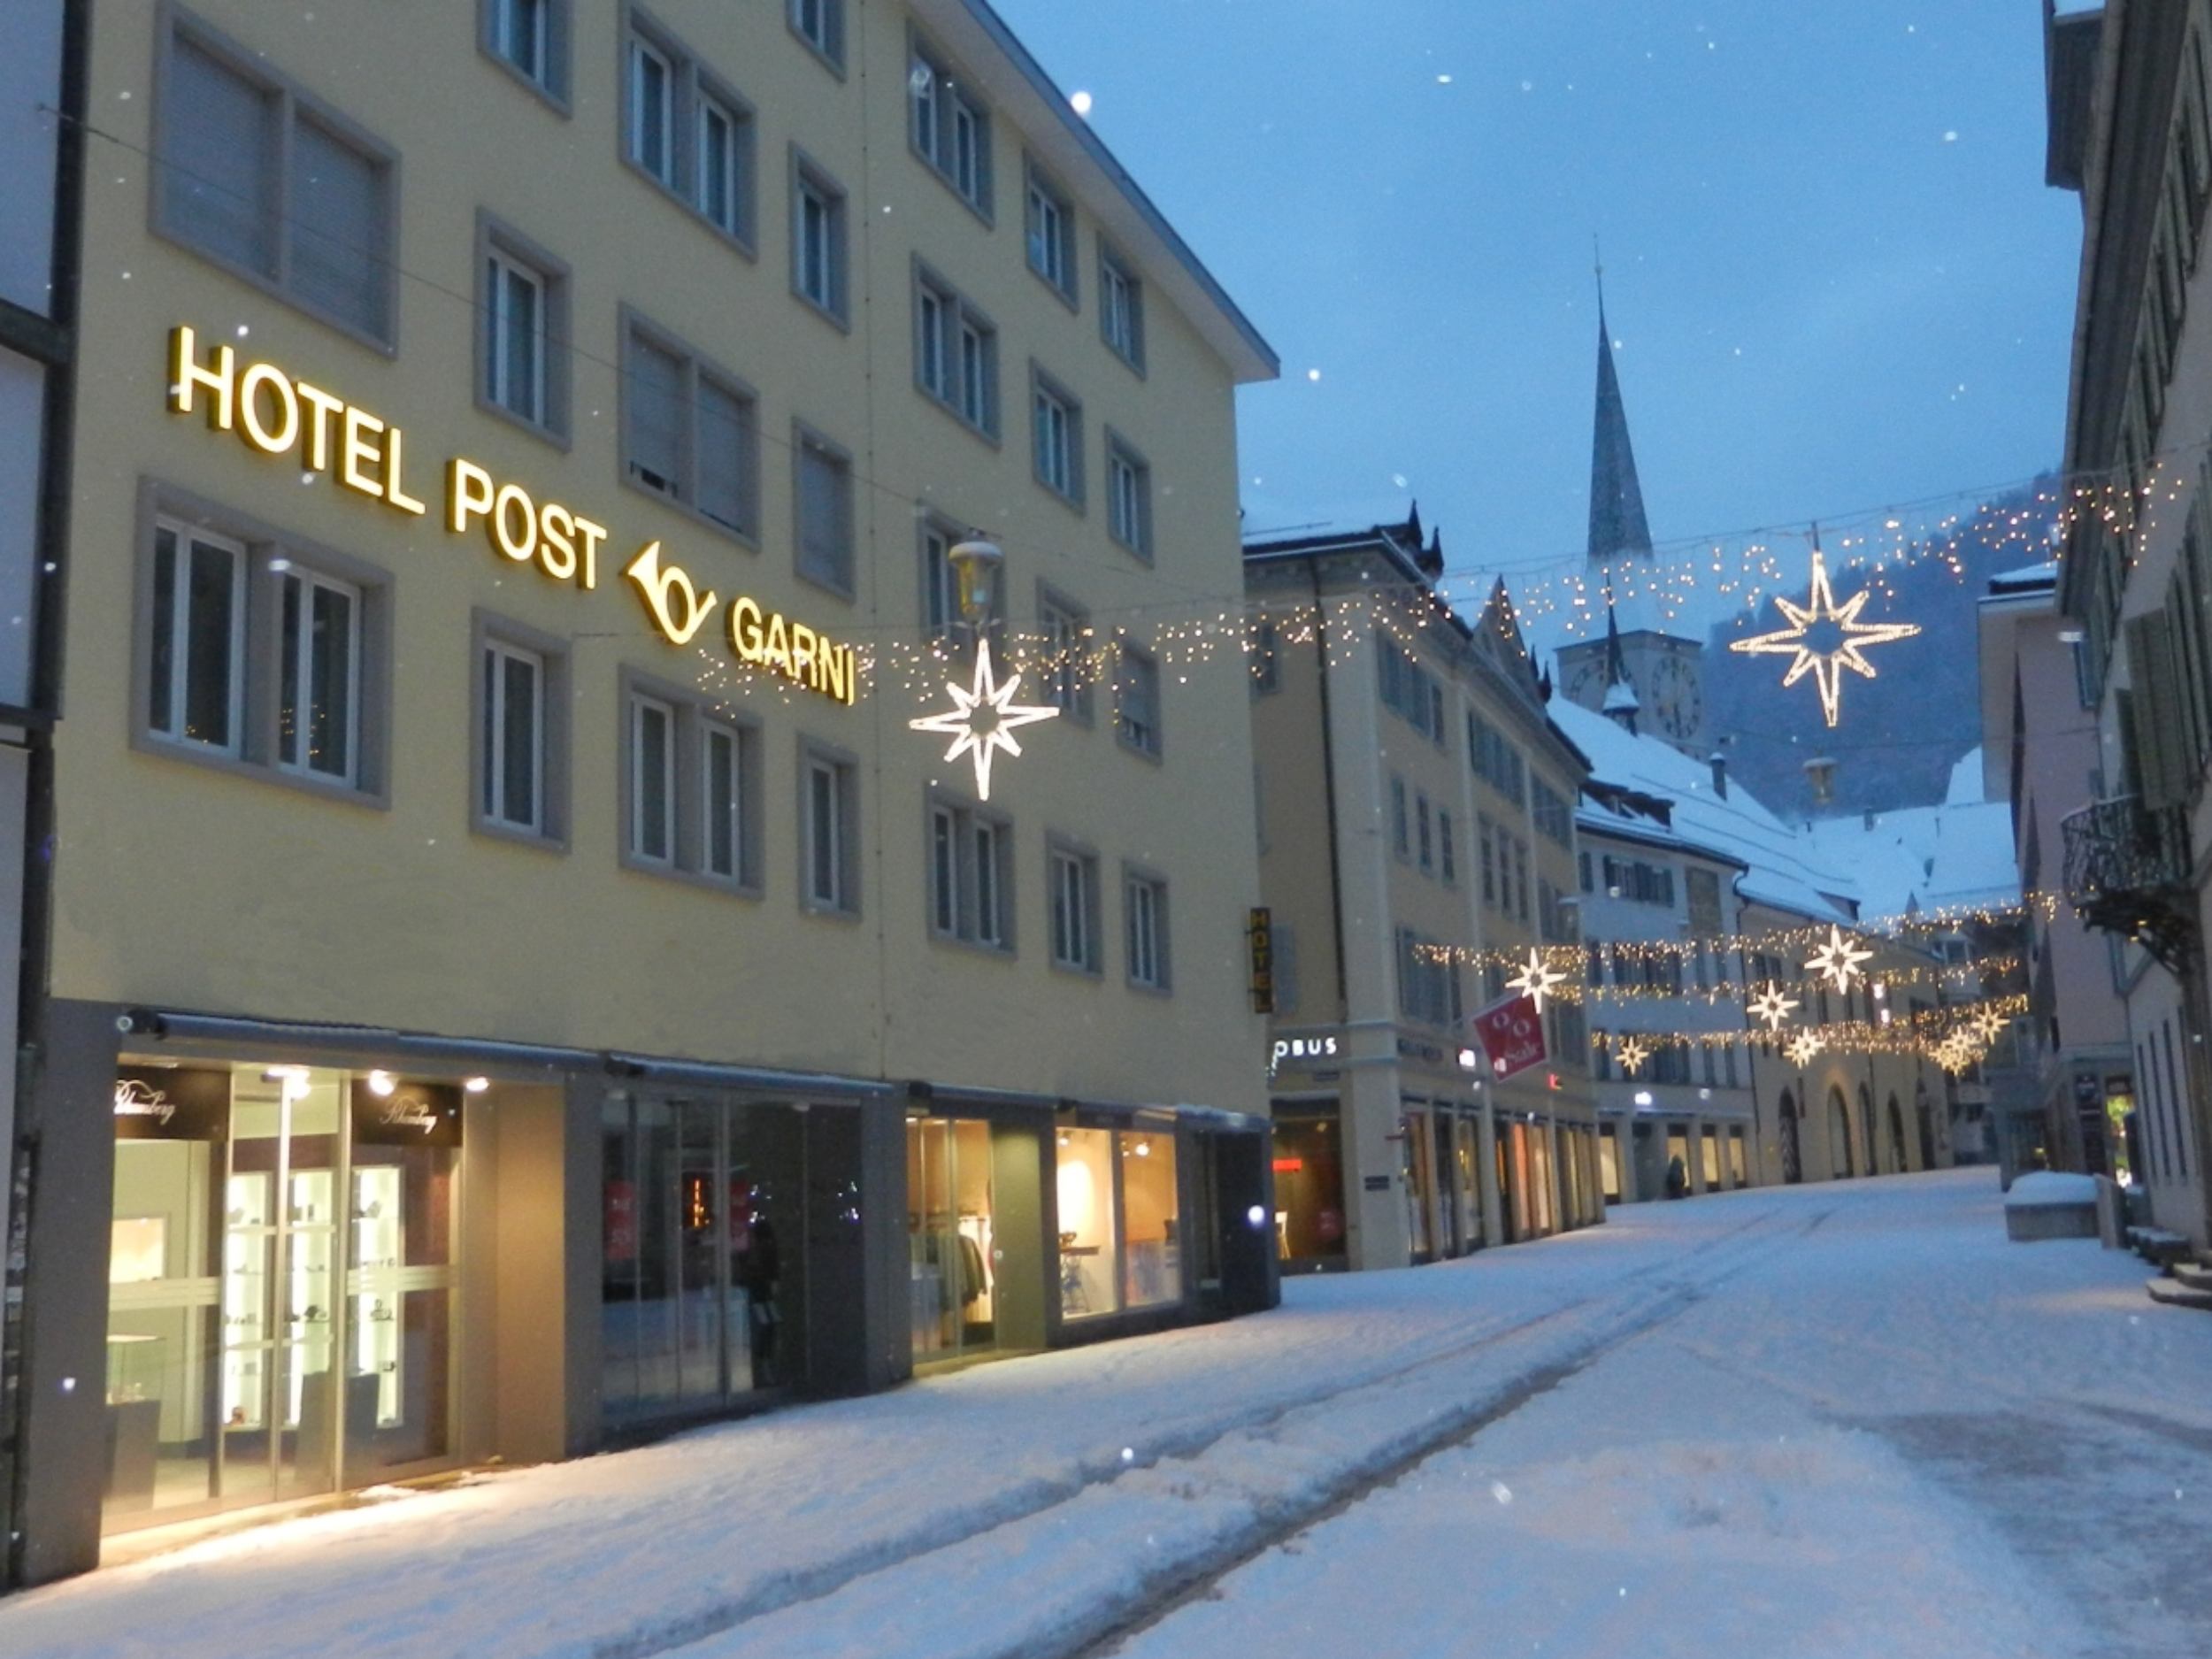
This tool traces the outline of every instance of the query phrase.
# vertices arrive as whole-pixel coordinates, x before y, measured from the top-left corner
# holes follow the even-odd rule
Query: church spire
[[[1653,548],[1605,316],[1601,263],[1598,268],[1599,342],[1587,556],[1591,564],[1604,565],[1626,556],[1650,557]]]

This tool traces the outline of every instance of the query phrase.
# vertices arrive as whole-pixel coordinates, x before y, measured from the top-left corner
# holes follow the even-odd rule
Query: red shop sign
[[[1502,1081],[1548,1059],[1545,1026],[1532,995],[1524,995],[1499,1002],[1474,1016],[1471,1025],[1489,1060],[1492,1077]]]

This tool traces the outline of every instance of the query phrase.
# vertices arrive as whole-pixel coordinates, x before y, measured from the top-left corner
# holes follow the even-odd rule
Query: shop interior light
[[[389,1097],[395,1091],[397,1084],[390,1072],[381,1070],[373,1070],[368,1075],[368,1082],[372,1091],[380,1096]]]
[[[1136,1156],[1141,1157],[1148,1157],[1151,1150],[1149,1141],[1141,1140],[1134,1144],[1134,1151]]]
[[[464,1087],[466,1092],[472,1094],[480,1094],[485,1092],[490,1087],[490,1079],[483,1076],[472,1076],[465,1080]]]

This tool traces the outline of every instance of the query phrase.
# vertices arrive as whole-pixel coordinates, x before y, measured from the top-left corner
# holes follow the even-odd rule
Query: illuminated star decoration
[[[1778,1030],[1790,1012],[1800,1007],[1798,1001],[1783,996],[1778,985],[1770,981],[1765,990],[1748,1003],[1747,1012],[1763,1021],[1770,1031]]]
[[[1640,1036],[1632,1036],[1621,1041],[1617,1052],[1617,1062],[1624,1076],[1634,1077],[1649,1057],[1649,1049]]]
[[[1816,949],[1812,958],[1803,964],[1806,968],[1830,979],[1839,992],[1848,992],[1853,979],[1865,977],[1858,964],[1871,958],[1873,953],[1842,935],[1839,927],[1832,925],[1829,942]]]
[[[1542,964],[1539,952],[1532,946],[1527,964],[1518,976],[1507,981],[1507,989],[1532,997],[1537,1012],[1541,1013],[1551,987],[1565,981],[1567,975],[1546,968]]]
[[[1993,1044],[2010,1024],[2009,1018],[1992,1006],[1985,1005],[1973,1015],[1970,1025],[1984,1044]]]
[[[1824,1045],[1822,1040],[1811,1031],[1800,1031],[1786,1046],[1786,1052],[1795,1065],[1802,1068],[1821,1052]]]
[[[1810,672],[1816,677],[1826,726],[1832,729],[1839,724],[1841,669],[1847,668],[1871,680],[1877,671],[1863,654],[1865,648],[1913,637],[1922,631],[1917,625],[1900,623],[1862,623],[1857,618],[1871,591],[1863,588],[1840,606],[1837,606],[1821,551],[1816,546],[1812,553],[1809,603],[1802,607],[1778,595],[1773,603],[1792,625],[1787,628],[1731,642],[1730,649],[1742,654],[1792,654],[1793,660],[1780,683],[1787,689]],[[1836,643],[1824,651],[1809,643],[1809,632],[1822,625],[1832,625]]]
[[[1011,734],[1011,728],[1058,717],[1062,710],[1053,706],[1021,705],[1012,703],[1022,679],[1018,671],[1001,684],[995,681],[989,643],[979,642],[972,689],[967,691],[949,680],[946,688],[955,706],[952,711],[910,720],[910,728],[949,735],[956,739],[943,758],[949,764],[965,753],[973,755],[979,799],[988,801],[994,751],[1002,749],[1018,757],[1023,751]]]

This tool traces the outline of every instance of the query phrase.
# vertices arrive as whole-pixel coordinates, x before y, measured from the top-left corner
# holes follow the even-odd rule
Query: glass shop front
[[[459,1164],[464,1141],[464,1085],[296,1065],[126,1064],[118,1068],[106,1341],[104,1528],[118,1531],[430,1471],[453,1461]]]

